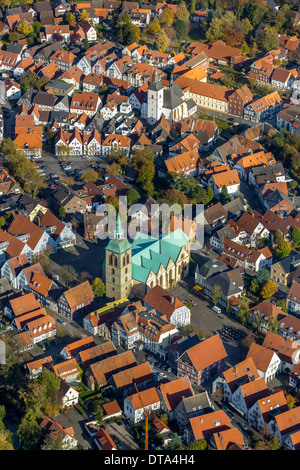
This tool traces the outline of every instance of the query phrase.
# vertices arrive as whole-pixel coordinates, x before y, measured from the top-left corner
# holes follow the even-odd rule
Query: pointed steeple
[[[120,213],[118,212],[116,223],[116,227],[114,233],[114,238],[116,239],[120,239],[124,238],[124,232],[122,228],[120,216]]]
[[[159,79],[159,74],[157,69],[155,66],[155,69],[153,73],[152,80],[149,85],[149,87],[148,89],[152,91],[160,91],[163,87]]]

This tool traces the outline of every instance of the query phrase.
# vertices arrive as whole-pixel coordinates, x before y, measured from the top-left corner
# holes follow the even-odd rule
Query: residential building
[[[58,304],[58,311],[65,315],[69,318],[73,318],[77,314],[87,311],[89,307],[92,303],[94,299],[94,294],[91,288],[89,281],[86,281],[64,292],[59,298],[57,302]]]
[[[160,398],[157,391],[155,387],[143,390],[128,396],[124,400],[124,414],[135,424],[145,419],[145,409],[149,415],[152,411],[154,412],[160,410],[161,406]]]

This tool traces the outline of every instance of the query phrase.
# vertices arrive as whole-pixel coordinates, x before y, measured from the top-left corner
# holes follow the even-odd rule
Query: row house
[[[70,106],[70,112],[75,114],[79,114],[86,113],[88,117],[92,117],[95,115],[102,104],[101,100],[97,93],[84,91],[80,93],[76,92],[73,93]]]
[[[38,377],[42,372],[44,368],[50,369],[51,368],[53,364],[53,360],[51,356],[47,356],[37,360],[26,363],[24,367],[25,367],[25,376],[31,379],[34,379]]]
[[[76,126],[72,132],[68,132],[61,128],[57,132],[55,139],[55,155],[62,155],[66,153],[66,148],[68,148],[69,155],[81,155],[85,154],[92,155],[100,155],[103,151],[101,144],[101,138],[99,132],[95,129],[91,134],[87,134],[80,132]]]
[[[127,136],[124,136],[120,134],[113,134],[107,136],[102,143],[102,155],[108,155],[113,151],[120,151],[129,158],[130,153],[131,143],[131,138]]]
[[[212,386],[212,392],[215,393],[219,390],[222,395],[225,403],[231,403],[232,399],[234,393],[241,384],[245,384],[256,380],[260,378],[260,376],[252,357],[247,357],[246,359],[224,371],[213,381]]]
[[[141,391],[132,395],[126,397],[124,401],[124,412],[125,416],[131,420],[135,424],[145,419],[145,409],[149,415],[152,412],[156,412],[160,410],[161,406],[160,398],[157,391],[155,387],[145,390]]]
[[[83,367],[86,368],[91,364],[102,360],[106,358],[111,357],[117,354],[117,350],[111,341],[108,341],[102,344],[89,347],[83,349],[76,355],[76,359],[81,368]]]
[[[269,396],[269,390],[264,378],[261,377],[257,379],[243,384],[239,384],[236,390],[232,394],[230,403],[233,408],[242,416],[247,420],[249,410],[257,400],[264,398]]]
[[[59,67],[62,72],[66,72],[74,66],[74,62],[76,58],[76,57],[72,52],[64,50],[65,49],[58,49],[50,55],[49,60],[49,64],[54,63]],[[61,75],[59,80],[65,80],[65,78],[68,78]],[[76,84],[77,86],[77,81]]]
[[[257,81],[262,84],[270,84],[272,75],[274,70],[275,70],[275,66],[273,64],[273,58],[271,58],[271,63],[269,59],[266,57],[263,58],[256,61],[251,64],[250,69],[249,76]]]
[[[94,294],[91,288],[89,281],[86,281],[64,292],[59,298],[57,302],[59,312],[72,319],[76,315],[86,311],[92,303],[94,299]]]
[[[190,419],[194,417],[208,413],[214,411],[214,406],[211,401],[208,395],[207,391],[199,393],[189,397],[185,397],[180,401],[175,410],[175,420],[181,429],[184,429]]]
[[[264,254],[260,251],[249,248],[226,238],[224,238],[224,244],[222,252],[226,257],[232,258],[237,261],[238,265],[245,267],[243,268],[248,268],[256,272],[260,270],[265,264],[265,260],[266,258]]]
[[[229,221],[228,224],[232,226],[236,233],[240,233],[240,235],[238,238],[240,242],[250,247],[257,246],[260,240],[264,239],[269,237],[269,230],[264,226],[262,222],[255,217],[254,214],[250,214],[249,212],[245,212],[236,222]]]
[[[29,261],[31,261],[32,256],[44,252],[49,245],[51,249],[54,245],[53,241],[49,235],[39,227],[21,214],[17,214],[9,226],[7,231],[12,235],[17,238],[21,241],[25,243],[29,249],[26,253]]]
[[[289,312],[294,315],[299,316],[300,314],[300,284],[294,280],[292,280],[286,299],[286,307]]]
[[[253,341],[247,354],[247,357],[252,357],[252,358],[261,377],[263,377],[267,383],[275,378],[281,371],[281,361],[276,352],[269,349],[263,346],[257,344]]]
[[[283,105],[281,98],[277,91],[275,91],[245,106],[244,111],[244,119],[249,120],[253,122],[258,122],[263,119],[272,117],[276,115],[281,109]]]
[[[232,92],[228,97],[228,114],[242,118],[243,118],[244,114],[244,110],[245,106],[253,100],[253,96],[250,90],[247,86],[248,85],[244,85],[243,87]]]
[[[143,300],[144,306],[149,309],[154,310],[156,314],[160,317],[166,317],[170,323],[176,327],[176,328],[180,328],[189,324],[191,320],[191,314],[190,310],[181,300],[164,289],[158,285],[148,290],[146,295]]]
[[[63,359],[68,360],[66,359],[74,358],[78,359],[79,354],[96,346],[93,337],[91,336],[86,336],[86,337],[68,344],[60,351],[60,355]]]
[[[126,396],[134,392],[135,390],[134,384],[144,389],[149,383],[153,382],[154,378],[154,374],[150,365],[149,362],[145,362],[124,371],[114,374],[109,380],[109,384],[116,393]]]
[[[13,72],[17,65],[21,60],[21,56],[17,53],[15,53],[7,51],[1,49],[0,56],[0,71],[5,73],[6,72]]]
[[[204,439],[210,442],[210,439],[212,439],[224,432],[232,430],[232,425],[229,416],[222,409],[217,411],[209,412],[205,414],[191,418],[187,424],[185,434],[185,439],[187,444],[191,443],[195,441],[200,441]],[[243,442],[243,439],[240,440]]]
[[[138,63],[133,65],[123,73],[123,79],[128,81],[133,87],[140,87],[147,82],[151,82],[153,78],[154,72],[156,70],[158,75],[159,80],[165,77],[167,75],[159,69],[156,69],[154,66],[147,64]]]
[[[72,358],[67,360],[53,365],[52,369],[56,376],[68,383],[76,381],[80,372],[76,359]]]
[[[157,387],[157,391],[160,398],[161,406],[162,411],[168,415],[169,421],[175,420],[175,415],[176,409],[182,399],[194,396],[194,391],[190,380],[188,376],[184,374],[184,376],[165,383],[160,383],[159,387]]]
[[[295,365],[299,363],[300,350],[299,343],[295,340],[291,338],[286,338],[282,336],[279,332],[275,333],[268,331],[261,346],[271,349],[276,352],[281,361],[281,370],[287,373],[291,373],[294,369]]]
[[[283,390],[269,395],[260,399],[255,403],[250,408],[248,412],[248,419],[250,426],[254,427],[258,432],[262,431],[263,432],[269,424],[274,418],[274,416],[281,413],[285,413],[289,409],[287,403]]]
[[[122,58],[118,60],[113,62],[108,68],[106,72],[106,76],[116,79],[123,80],[126,72],[133,64],[133,62],[129,56],[123,56]]]
[[[101,388],[106,386],[110,378],[115,374],[122,371],[127,370],[137,365],[137,363],[132,351],[126,351],[126,352],[118,354],[114,356],[110,357],[89,365],[85,373],[85,377],[87,385],[93,391],[97,385]]]
[[[237,170],[241,179],[246,180],[248,179],[248,176],[251,169],[256,167],[263,166],[275,165],[276,161],[273,154],[270,152],[266,153],[265,151],[258,151],[245,156],[239,157],[233,154],[231,158],[233,168],[237,169]]]
[[[235,195],[238,193],[240,186],[240,179],[237,169],[230,170],[216,173],[215,173],[209,178],[208,184],[213,190],[216,197],[220,197],[223,187],[225,186],[229,195]]]
[[[159,176],[163,178],[168,173],[184,174],[184,175],[192,177],[197,175],[198,171],[199,155],[197,149],[195,149],[185,152],[184,152],[164,160],[164,166],[159,172]]]
[[[210,338],[203,341],[184,352],[179,358],[177,362],[177,376],[181,377],[188,376],[192,384],[199,386],[219,374],[224,370],[227,355],[219,335],[215,335]]]
[[[292,438],[293,434],[300,431],[300,407],[296,407],[281,413],[275,414],[268,424],[268,427],[271,433],[271,437],[276,436],[279,442],[281,447],[283,447],[287,450],[291,448]]]
[[[53,25],[46,25],[45,28],[45,35],[44,33],[45,41],[48,42],[54,39],[58,40],[58,39],[62,38],[62,39],[65,43],[69,43],[70,37],[70,30],[69,25],[57,25],[59,26]]]

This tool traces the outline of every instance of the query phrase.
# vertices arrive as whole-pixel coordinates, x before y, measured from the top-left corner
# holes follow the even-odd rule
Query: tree
[[[167,201],[170,205],[177,204],[178,204],[183,208],[185,204],[188,204],[189,202],[188,198],[186,196],[183,192],[172,188],[167,190],[164,196]]]
[[[164,29],[161,29],[158,34],[157,36],[156,45],[159,51],[164,52],[167,48],[169,44],[169,39]]]
[[[177,36],[179,40],[185,40],[188,34],[188,28],[187,24],[184,20],[178,19],[180,20],[177,20],[174,26]]]
[[[175,19],[175,16],[173,10],[170,8],[164,8],[160,18],[160,22],[161,24],[165,24],[170,27],[173,23]]]
[[[161,28],[159,21],[157,17],[155,17],[149,24],[146,31],[155,36],[157,35]]]
[[[290,183],[290,187],[293,191],[297,189],[296,188],[298,187],[298,182],[295,180],[294,180]]]
[[[297,402],[296,398],[291,395],[292,394],[288,394],[285,396],[287,403],[287,404],[290,410],[291,409],[295,406],[296,400]]]
[[[180,437],[177,433],[173,433],[172,436],[172,437],[168,444],[168,450],[183,450],[183,446],[182,441]]]
[[[283,311],[287,313],[286,303],[286,299],[284,298],[277,300],[276,304],[277,306],[278,307]]]
[[[142,149],[138,149],[134,150],[131,156],[130,166],[136,170],[138,174],[136,181],[148,195],[152,195],[154,189],[152,181],[155,175],[154,157],[154,153],[147,147]]]
[[[99,178],[99,173],[95,170],[91,168],[87,168],[81,175],[81,179],[85,182],[83,183],[92,182],[96,182]]]
[[[35,418],[28,417],[26,414],[22,419],[17,431],[17,435],[19,440],[21,449],[24,450],[38,450],[41,443],[42,437],[42,432]]]
[[[179,3],[176,15],[176,19],[179,20],[183,20],[181,21],[188,22],[189,20],[190,14],[184,1],[180,1],[180,3]]]
[[[228,192],[227,187],[226,185],[223,185],[221,191],[221,199],[225,201],[226,201],[231,198]]]
[[[207,443],[206,439],[200,439],[202,440],[191,442],[188,446],[188,450],[205,450],[207,447]]]
[[[299,228],[295,226],[292,231],[291,237],[294,244],[298,245],[300,242],[300,230]]]
[[[266,26],[262,34],[259,39],[259,47],[265,52],[269,51],[272,49],[277,49],[279,45],[279,36],[277,31],[274,27]]]
[[[26,20],[19,22],[18,25],[17,29],[18,31],[19,32],[25,36],[27,36],[34,31],[33,26]]]
[[[264,268],[260,270],[259,270],[256,276],[256,280],[257,280],[261,288],[264,284],[266,284],[270,279],[270,271]]]
[[[70,12],[67,12],[65,16],[65,21],[72,27],[74,27],[76,24],[76,22],[74,14]]]
[[[63,450],[62,439],[62,435],[58,435],[48,434],[45,438],[42,446],[43,450],[54,451],[59,451]]]
[[[88,12],[84,9],[83,9],[80,16],[80,24],[82,24],[87,21],[89,20],[89,16]]]
[[[258,293],[260,290],[260,286],[258,280],[255,278],[253,278],[250,285],[250,291],[254,294],[258,294]]]
[[[277,437],[277,436],[274,435],[271,439],[270,438],[269,445],[271,450],[278,450],[280,447],[280,443]]]
[[[270,298],[277,293],[278,289],[278,287],[275,281],[271,280],[269,280],[263,287],[260,294],[263,299],[268,299]]]
[[[122,171],[120,164],[114,162],[110,164],[110,165],[107,169],[107,173],[108,175],[112,175],[117,176],[117,177],[121,175]]]
[[[6,220],[4,216],[0,216],[0,228],[1,228],[6,224]]]
[[[134,188],[132,188],[128,191],[127,196],[127,203],[129,207],[134,204],[138,202],[139,201],[141,197],[137,190]]]
[[[216,284],[213,286],[212,293],[212,301],[214,305],[217,305],[218,303],[221,299],[223,295],[223,292],[220,285]]]
[[[281,258],[283,258],[289,255],[291,251],[291,247],[288,241],[284,240],[281,240],[278,244],[276,250],[277,255]]]
[[[67,215],[64,207],[62,206],[60,206],[59,211],[59,215],[60,219],[65,220],[66,216]]]
[[[274,242],[276,245],[283,239],[283,235],[281,231],[279,229],[277,230],[276,231],[274,235]]]
[[[106,291],[105,286],[105,284],[100,277],[96,277],[98,278],[95,278],[91,285],[91,287],[95,296],[98,297],[102,297],[104,296]]]
[[[245,325],[248,321],[250,316],[249,309],[249,302],[248,302],[243,299],[241,302],[241,305],[239,310],[237,314],[237,316],[239,319],[242,325]]]

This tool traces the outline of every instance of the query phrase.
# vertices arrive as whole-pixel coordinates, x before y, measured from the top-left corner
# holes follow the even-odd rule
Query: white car
[[[159,376],[163,378],[167,378],[167,375],[166,374],[161,372],[160,374],[159,372]]]

